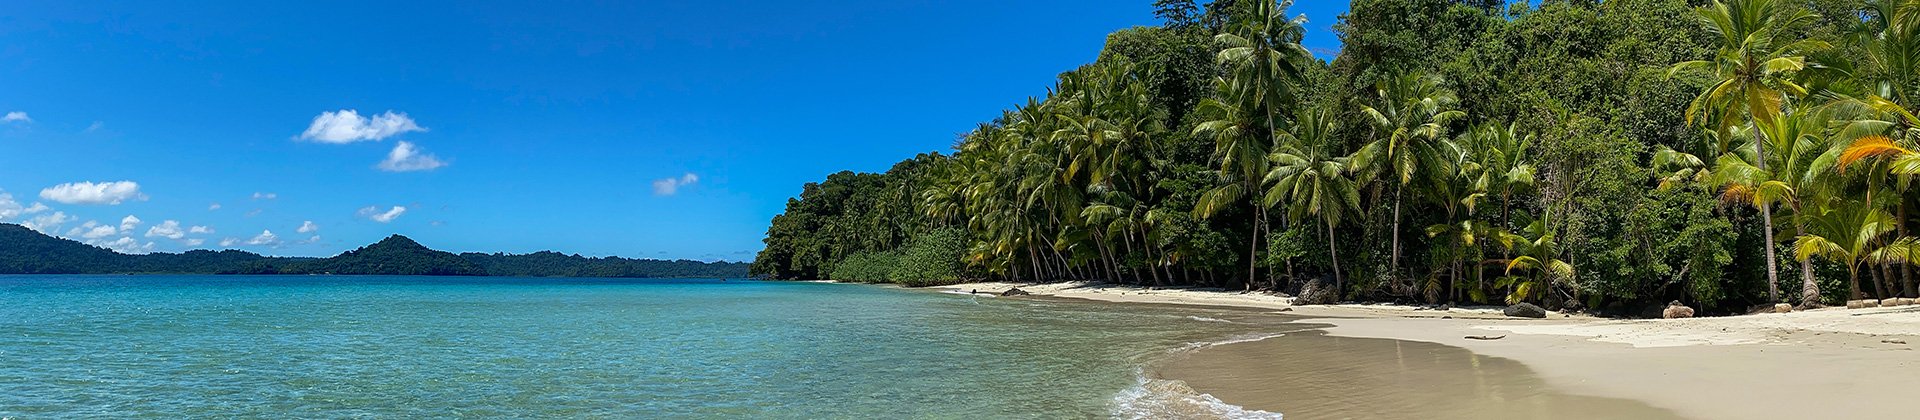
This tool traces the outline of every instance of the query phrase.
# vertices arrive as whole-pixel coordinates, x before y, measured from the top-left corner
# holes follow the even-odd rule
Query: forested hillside
[[[379,242],[329,258],[269,257],[238,250],[211,251],[197,250],[180,253],[124,254],[70,240],[52,237],[15,224],[0,224],[0,274],[301,274],[572,277],[687,278],[738,278],[747,276],[748,263],[624,259],[616,257],[592,258],[545,251],[528,255],[467,253],[458,255],[430,249],[406,237],[394,235]]]
[[[1913,177],[1920,172],[1920,0],[1640,0],[1512,2],[1493,0],[1356,0],[1337,24],[1343,50],[1327,61],[1302,48],[1303,18],[1286,13],[1290,0],[1157,0],[1162,26],[1125,29],[1110,35],[1097,61],[1061,74],[1046,96],[1023,100],[966,134],[951,152],[917,155],[880,174],[842,172],[806,186],[773,221],[753,272],[771,278],[919,282],[930,279],[1095,280],[1154,285],[1203,285],[1306,293],[1308,300],[1367,299],[1431,302],[1536,302],[1551,308],[1680,301],[1727,312],[1770,301],[1815,305],[1865,297],[1914,296]],[[895,265],[931,235],[959,235],[936,275],[846,268]]]

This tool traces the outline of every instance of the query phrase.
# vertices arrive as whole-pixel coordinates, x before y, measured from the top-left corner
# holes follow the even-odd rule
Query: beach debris
[[[1287,308],[1281,308],[1276,311],[1277,312],[1289,312],[1293,311],[1293,308],[1289,307],[1285,307]]]
[[[1879,301],[1868,299],[1866,300],[1853,300],[1847,301],[1847,309],[1857,309],[1874,308],[1879,307]]]
[[[1001,293],[1000,292],[1000,296],[1025,296],[1032,294],[1028,292],[1017,288],[1010,288],[1010,289]]]
[[[1503,310],[1503,315],[1511,317],[1542,318],[1546,317],[1547,311],[1541,307],[1528,303],[1521,303],[1509,306]]]
[[[1695,311],[1691,308],[1686,306],[1679,301],[1673,301],[1663,310],[1662,315],[1664,319],[1692,318]]]
[[[1909,344],[1905,341],[1900,339],[1886,339],[1881,341],[1882,343],[1893,344]]]
[[[1480,340],[1497,340],[1502,339],[1506,337],[1506,335],[1501,335],[1497,336],[1466,336],[1465,339]]]
[[[1890,298],[1880,300],[1880,307],[1907,306],[1915,303],[1915,299],[1905,298]]]

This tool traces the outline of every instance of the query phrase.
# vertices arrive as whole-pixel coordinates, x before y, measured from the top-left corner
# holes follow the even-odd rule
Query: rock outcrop
[[[1666,319],[1693,318],[1695,310],[1687,306],[1676,300],[1671,302],[1662,312],[1662,317]]]
[[[1017,288],[1012,288],[999,294],[1002,296],[1025,296],[1032,294],[1028,292]]]
[[[1503,310],[1503,314],[1510,317],[1545,318],[1547,313],[1545,309],[1532,304],[1525,302],[1509,306]]]

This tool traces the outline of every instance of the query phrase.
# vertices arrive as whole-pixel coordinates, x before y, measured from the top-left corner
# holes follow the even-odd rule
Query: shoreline
[[[1662,409],[1686,418],[1771,418],[1786,413],[1834,418],[1871,418],[1905,411],[1904,398],[1920,380],[1904,374],[1920,364],[1914,344],[1920,344],[1920,306],[1853,310],[1833,308],[1788,313],[1666,320],[1617,320],[1575,315],[1544,319],[1508,318],[1492,307],[1439,309],[1400,305],[1332,305],[1292,306],[1289,298],[1259,293],[1180,288],[1157,289],[1078,282],[1047,284],[973,283],[933,288],[951,293],[1000,292],[1016,286],[1034,295],[1107,302],[1246,308],[1297,318],[1296,323],[1323,324],[1324,336],[1352,339],[1381,339],[1434,344],[1519,363],[1553,391],[1577,396],[1624,400]],[[1290,369],[1276,364],[1249,363],[1236,374],[1165,378],[1199,383],[1193,388],[1243,408],[1284,413],[1290,411],[1275,400],[1225,386],[1240,377],[1283,377]],[[1212,346],[1195,351],[1189,359],[1245,357],[1248,352],[1272,352],[1292,343],[1272,339]],[[1466,336],[1502,336],[1495,340],[1472,340]],[[1355,378],[1332,377],[1323,381],[1343,381]]]

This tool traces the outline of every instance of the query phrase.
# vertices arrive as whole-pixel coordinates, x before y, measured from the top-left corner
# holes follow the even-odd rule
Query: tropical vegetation
[[[1156,286],[1188,285],[1295,293],[1310,285],[1337,290],[1324,300],[1540,304],[1547,307],[1625,310],[1675,299],[1723,313],[1775,302],[1814,306],[1859,299],[1915,296],[1914,181],[1920,163],[1920,0],[1545,0],[1356,0],[1337,21],[1341,51],[1310,51],[1302,45],[1305,17],[1287,14],[1291,0],[1159,0],[1152,2],[1163,25],[1115,31],[1095,61],[1062,74],[1043,97],[1027,98],[965,134],[950,153],[924,153],[879,174],[844,172],[807,186],[772,223],[752,272],[763,277],[936,284],[983,279],[1030,282],[1088,280]],[[911,253],[925,259],[930,236],[949,241],[932,270],[881,269]]]

